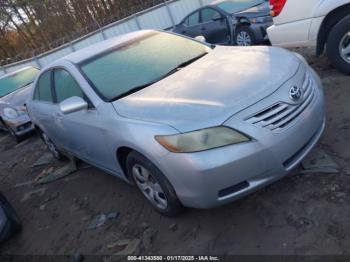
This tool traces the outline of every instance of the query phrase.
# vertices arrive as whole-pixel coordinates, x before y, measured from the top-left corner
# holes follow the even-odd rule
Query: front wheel
[[[181,204],[176,195],[175,191],[168,180],[158,168],[142,155],[134,151],[128,155],[126,162],[127,170],[129,175],[133,180],[136,185],[143,195],[152,206],[159,212],[167,216],[175,216],[181,213],[183,209]]]
[[[256,41],[255,36],[251,29],[250,30],[249,26],[241,26],[237,28],[235,35],[235,41],[238,46],[251,46],[256,44]]]
[[[327,41],[327,55],[332,64],[340,71],[350,76],[350,15],[343,19],[337,24],[333,27],[329,34]]]

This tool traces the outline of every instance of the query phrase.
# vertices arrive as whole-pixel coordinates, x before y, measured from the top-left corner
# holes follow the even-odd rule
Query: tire
[[[19,218],[16,212],[6,198],[0,193],[0,203],[1,207],[6,215],[8,220],[4,228],[0,237],[0,242],[3,242],[13,235],[20,232],[22,228],[22,226]]]
[[[56,159],[60,161],[62,161],[66,159],[66,158],[63,153],[59,150],[55,144],[48,136],[45,132],[41,131],[40,134],[40,136],[47,147],[48,149],[54,157]]]
[[[250,26],[239,26],[236,31],[235,34],[235,41],[236,45],[241,46],[250,46],[255,45],[257,44],[256,39],[256,38],[253,32],[249,27]]]
[[[183,207],[178,199],[175,191],[172,186],[168,180],[160,170],[152,163],[146,158],[142,155],[132,150],[127,157],[126,162],[127,171],[129,176],[133,181],[143,195],[152,206],[160,213],[167,216],[172,217],[179,215],[183,211]],[[148,171],[148,178],[146,182],[146,179],[145,170]]]
[[[350,76],[350,50],[346,52],[347,55],[343,54],[342,50],[345,51],[345,47],[349,47],[347,48],[350,49],[350,15],[344,18],[332,28],[328,36],[327,43],[327,55],[334,67],[335,67],[340,71]]]

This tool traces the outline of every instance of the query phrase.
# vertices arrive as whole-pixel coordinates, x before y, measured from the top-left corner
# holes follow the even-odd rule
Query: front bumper
[[[29,114],[23,114],[18,117],[19,118],[13,119],[3,119],[4,122],[7,128],[11,128],[11,129],[16,136],[22,136],[31,132],[34,131],[34,126],[31,121],[28,115]]]
[[[273,26],[273,22],[267,22],[263,23],[252,23],[250,26],[251,30],[254,32],[255,38],[258,43],[262,43],[268,40],[269,40],[267,33],[267,28],[269,28],[272,24]]]
[[[168,154],[162,158],[158,164],[160,168],[167,176],[174,188],[178,197],[184,206],[196,208],[209,208],[229,203],[261,188],[281,178],[286,175],[301,162],[304,157],[310,152],[320,138],[325,128],[324,99],[321,85],[314,75],[314,82],[316,95],[308,107],[298,117],[291,126],[281,132],[274,132],[246,123],[241,123],[243,119],[247,117],[246,113],[261,107],[268,99],[259,102],[247,110],[236,115],[223,124],[233,128],[237,127],[237,122],[242,124],[237,129],[247,134],[253,138],[251,142],[234,145],[208,151],[190,154]],[[285,92],[283,87],[280,92]]]

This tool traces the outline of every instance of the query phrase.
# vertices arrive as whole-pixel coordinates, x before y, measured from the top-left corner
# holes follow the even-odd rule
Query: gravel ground
[[[47,151],[38,137],[34,136],[18,145],[4,133],[0,133],[0,189],[12,203],[18,212],[23,222],[23,232],[1,246],[0,254],[52,255],[63,254],[102,254],[107,255],[119,253],[176,254],[275,254],[321,255],[326,254],[349,254],[350,250],[350,193],[349,187],[350,181],[350,78],[339,73],[331,67],[325,58],[315,59],[309,49],[297,49],[305,56],[320,75],[324,84],[327,103],[327,129],[318,146],[333,158],[340,167],[340,174],[325,174],[319,173],[301,174],[297,170],[282,180],[252,195],[226,206],[210,210],[189,210],[183,215],[177,218],[166,218],[155,212],[143,199],[136,189],[111,176],[91,167],[86,167],[74,174],[55,182],[39,186],[31,185],[37,176],[51,166],[58,167],[61,163],[53,163],[48,166],[32,168],[33,164]],[[111,214],[105,223],[97,229],[89,229],[92,220],[99,214]]]

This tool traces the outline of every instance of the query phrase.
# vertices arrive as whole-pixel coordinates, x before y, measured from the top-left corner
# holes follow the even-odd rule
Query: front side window
[[[10,74],[7,76],[2,77],[0,80],[0,97],[2,97],[13,92],[34,82],[35,78],[39,72],[39,70],[33,67],[31,67],[20,71],[16,73]]]
[[[210,8],[207,8],[202,10],[202,23],[210,22],[218,19],[221,17],[221,14],[215,10]]]
[[[51,71],[47,71],[41,75],[37,83],[37,85],[35,91],[34,99],[37,100],[45,102],[53,102],[53,99],[51,85]]]
[[[149,33],[145,36],[123,46],[99,55],[95,58],[89,59],[85,62],[81,63],[80,67],[83,74],[90,82],[101,97],[108,101],[113,101],[147,86],[159,81],[168,75],[180,66],[185,67],[184,63],[189,63],[207,54],[210,49],[207,45],[182,37],[167,33],[157,33]]]
[[[56,91],[57,102],[59,103],[71,97],[77,96],[83,98],[84,98],[84,95],[80,87],[76,81],[66,70],[62,69],[55,69],[54,73],[55,93]]]

